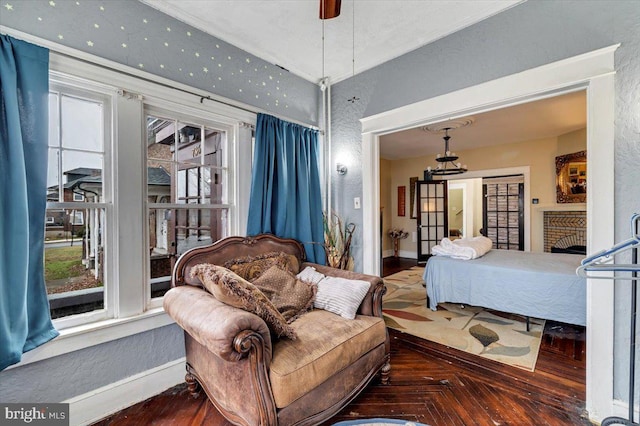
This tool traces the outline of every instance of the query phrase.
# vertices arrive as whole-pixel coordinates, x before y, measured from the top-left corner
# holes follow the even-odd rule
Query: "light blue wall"
[[[361,210],[353,210],[353,198],[362,196],[361,156],[359,119],[419,101],[611,45],[621,43],[615,55],[616,76],[615,119],[615,236],[617,242],[629,238],[629,219],[634,212],[640,212],[640,0],[616,1],[554,1],[528,0],[528,1],[470,27],[332,86],[332,150],[351,159],[348,175],[332,178],[334,204],[340,213],[356,223],[360,231],[353,247],[357,270],[362,268],[361,231],[363,227]],[[616,289],[615,376],[615,398],[627,400],[628,357],[629,283],[620,283]],[[354,105],[345,101],[355,95],[361,100]]]
[[[99,56],[126,65],[144,70],[162,77],[253,106],[275,115],[317,126],[320,98],[317,86],[239,49],[178,21],[135,0],[55,0],[53,7],[48,0],[1,0],[0,5],[0,25]],[[184,356],[184,345],[181,328],[172,325],[24,366],[0,372],[0,402],[57,402],[76,396],[166,363]]]
[[[170,362],[184,356],[184,340],[182,330],[176,325],[170,325],[149,331],[30,364],[25,366],[7,370],[0,373],[0,401],[9,403],[40,402],[46,403],[59,402],[91,391],[119,380]]]
[[[319,94],[317,86],[276,66],[168,16],[142,3],[132,0],[56,0],[52,2],[48,0],[3,0],[0,9],[0,24],[45,39],[158,75],[183,84],[251,105],[273,114],[317,126]],[[4,5],[11,4],[11,10]]]

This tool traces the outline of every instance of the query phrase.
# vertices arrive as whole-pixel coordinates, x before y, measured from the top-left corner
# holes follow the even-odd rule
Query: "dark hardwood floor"
[[[391,382],[387,386],[375,381],[349,405],[323,426],[350,419],[385,417],[420,422],[434,426],[455,425],[501,426],[512,425],[591,425],[584,413],[585,389],[585,328],[547,321],[535,372],[530,372],[472,355],[393,330],[389,330],[391,339]],[[95,425],[230,425],[203,395],[196,399],[190,397],[184,384],[168,390],[157,396],[128,408],[101,421]],[[384,276],[416,265],[414,260],[395,259],[384,262]]]
[[[385,277],[393,274],[410,268],[418,265],[418,264],[416,259],[397,257],[399,258],[391,257],[383,258],[382,267],[382,276]]]

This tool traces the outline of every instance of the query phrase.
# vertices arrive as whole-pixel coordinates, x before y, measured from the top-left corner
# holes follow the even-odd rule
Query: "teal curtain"
[[[304,245],[307,258],[310,262],[325,264],[323,219],[319,167],[319,144],[317,131],[264,114],[258,114],[257,120],[249,213],[247,229],[248,235],[256,235],[260,233],[270,233],[280,237],[296,239]]]
[[[44,230],[45,226],[48,134],[48,72],[49,50],[0,34],[0,371],[21,360],[22,354],[58,336],[51,321],[44,277]]]

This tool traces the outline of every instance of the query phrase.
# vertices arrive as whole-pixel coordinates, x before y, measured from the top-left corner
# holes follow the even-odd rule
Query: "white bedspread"
[[[447,256],[457,259],[468,260],[475,259],[482,256],[492,249],[492,242],[489,238],[482,236],[458,239],[452,241],[448,238],[443,238],[439,245],[434,246],[432,249],[432,254],[439,256]]]

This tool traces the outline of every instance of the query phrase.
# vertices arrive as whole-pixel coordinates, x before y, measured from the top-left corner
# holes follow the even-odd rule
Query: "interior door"
[[[444,180],[440,181],[420,181],[416,182],[417,222],[418,250],[418,262],[426,262],[431,255],[432,248],[448,235],[448,224],[447,181]]]
[[[484,235],[491,239],[493,243],[493,248],[524,251],[524,179],[522,175],[497,178],[483,178],[483,191],[484,197],[483,202],[484,222],[483,220]]]

